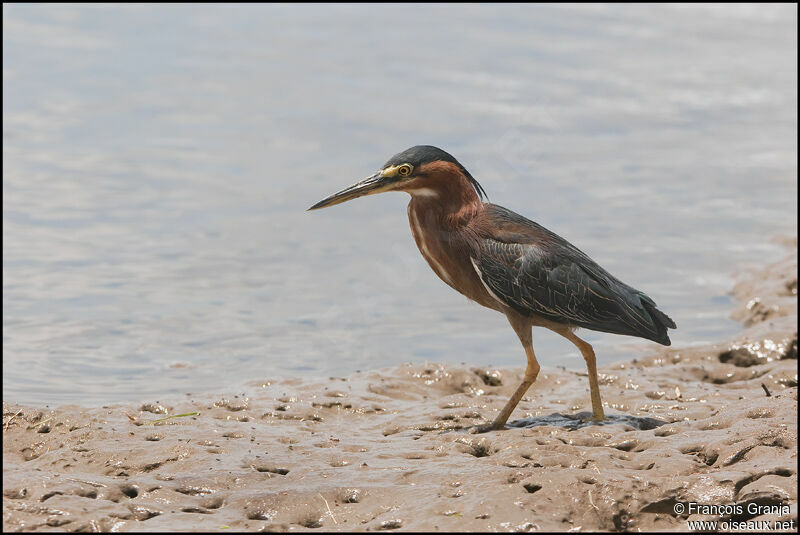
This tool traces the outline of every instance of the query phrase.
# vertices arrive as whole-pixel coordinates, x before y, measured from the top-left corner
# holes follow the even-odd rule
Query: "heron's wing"
[[[487,204],[487,215],[492,223],[480,241],[478,258],[473,258],[474,265],[487,289],[509,307],[524,315],[537,315],[558,323],[600,331],[644,337],[668,345],[667,329],[676,327],[671,319],[658,309],[651,298],[618,280],[567,241],[537,224],[499,206]]]

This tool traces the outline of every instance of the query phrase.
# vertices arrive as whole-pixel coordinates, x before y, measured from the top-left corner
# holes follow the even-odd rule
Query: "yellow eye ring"
[[[402,177],[406,177],[410,175],[412,171],[412,167],[408,164],[402,164],[398,169],[398,174]]]

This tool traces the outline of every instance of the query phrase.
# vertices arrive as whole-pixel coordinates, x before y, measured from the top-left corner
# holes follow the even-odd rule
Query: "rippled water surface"
[[[572,241],[618,277],[651,295],[679,324],[671,339],[679,346],[717,341],[736,332],[729,289],[738,268],[777,259],[782,249],[768,239],[797,230],[797,7],[745,7],[347,6],[83,7],[3,6],[3,398],[26,402],[98,404],[206,391],[234,391],[248,380],[290,376],[342,375],[408,361],[466,362],[478,365],[523,366],[525,354],[503,316],[470,303],[435,277],[417,250],[408,227],[405,194],[374,196],[318,212],[304,212],[309,205],[374,171],[394,153],[416,144],[435,144],[453,153],[482,182],[491,200],[526,215]],[[632,338],[583,331],[604,363],[641,354],[654,344]],[[553,333],[537,330],[533,336],[542,365],[584,366],[576,349]]]

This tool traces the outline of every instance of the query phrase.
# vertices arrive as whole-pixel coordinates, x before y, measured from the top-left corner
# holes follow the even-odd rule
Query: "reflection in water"
[[[431,273],[410,237],[402,194],[371,197],[315,214],[304,209],[326,194],[370,174],[391,155],[414,144],[435,144],[454,154],[482,182],[491,200],[527,216],[570,240],[619,278],[651,295],[680,326],[671,339],[676,345],[712,342],[735,332],[728,293],[734,271],[744,263],[761,263],[780,253],[767,237],[796,231],[796,7],[751,8],[491,6],[439,6],[40,7],[4,6],[3,245],[4,396],[19,402],[102,403],[238,388],[246,380],[291,375],[340,375],[410,361],[470,362],[477,365],[522,366],[525,356],[502,316],[465,303]],[[640,354],[649,342],[584,331],[603,363]],[[584,366],[573,346],[538,329],[533,336],[542,365]]]

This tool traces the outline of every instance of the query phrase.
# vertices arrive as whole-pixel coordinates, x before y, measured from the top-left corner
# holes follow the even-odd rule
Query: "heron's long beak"
[[[363,196],[382,192],[390,190],[397,181],[397,177],[391,176],[386,176],[383,171],[379,171],[363,180],[344,189],[326,198],[312,206],[307,210],[314,210],[338,204]]]

